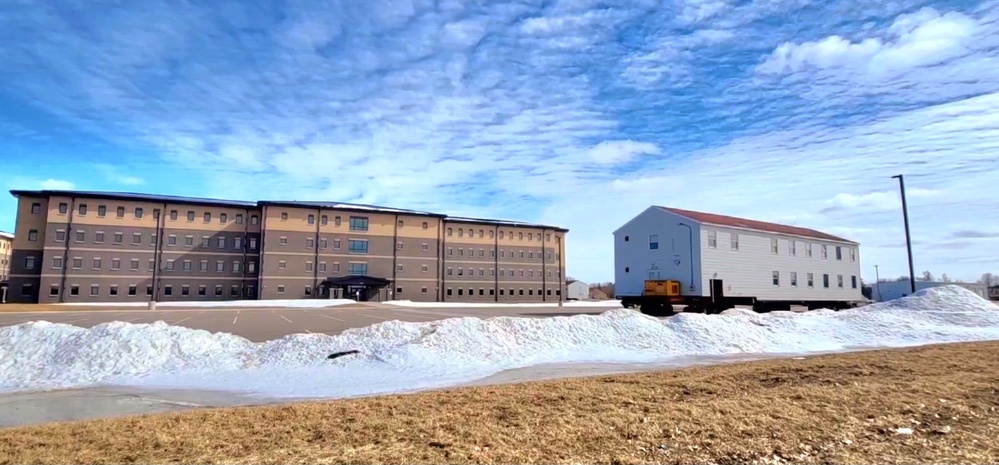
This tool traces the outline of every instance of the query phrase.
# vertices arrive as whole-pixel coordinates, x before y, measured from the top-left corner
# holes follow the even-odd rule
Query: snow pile
[[[109,323],[87,329],[38,321],[0,329],[0,390],[65,388],[99,384],[229,390],[270,397],[336,397],[406,391],[453,385],[478,379],[504,370],[546,363],[573,362],[614,362],[653,363],[700,355],[793,354],[863,348],[896,347],[933,343],[999,339],[999,308],[961,287],[941,287],[921,291],[904,299],[841,312],[823,310],[806,313],[777,312],[764,315],[734,308],[721,315],[680,315],[662,320],[624,309],[613,309],[598,315],[544,318],[456,318],[427,323],[387,322],[348,331],[340,335],[300,334],[258,344],[236,336],[170,326],[164,323],[146,324]],[[357,349],[362,353],[327,361],[328,353]]]
[[[457,302],[416,302],[408,300],[391,300],[383,303],[399,306],[418,308],[444,308],[448,307],[467,308],[500,307],[555,307],[559,306],[558,302],[518,303],[509,303],[489,302],[479,303]],[[583,307],[606,308],[621,308],[621,301],[617,300],[600,300],[596,301],[567,301],[562,303],[562,307],[576,308]]]
[[[273,300],[248,300],[226,301],[192,301],[170,302],[157,302],[157,308],[182,308],[186,307],[201,308],[257,308],[261,307],[268,308],[325,308],[358,303],[354,300],[348,299],[275,299]],[[147,307],[149,302],[74,302],[58,304],[68,306],[107,307]]]

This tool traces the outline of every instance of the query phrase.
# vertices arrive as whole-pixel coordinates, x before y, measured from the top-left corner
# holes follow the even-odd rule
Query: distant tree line
[[[931,271],[924,271],[921,275],[916,278],[916,281],[923,281],[927,282],[932,281],[938,281],[946,283],[953,283],[966,282],[950,278],[946,273],[941,274],[938,279]],[[999,286],[999,275],[992,273],[984,273],[976,283],[985,284],[990,287]],[[897,277],[894,281],[908,281],[909,277],[905,275]],[[893,280],[889,278],[882,278],[881,281],[886,283]]]

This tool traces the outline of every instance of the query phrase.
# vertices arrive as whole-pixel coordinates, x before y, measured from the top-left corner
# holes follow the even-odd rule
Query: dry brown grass
[[[265,407],[213,409],[171,414],[0,430],[0,463],[634,463],[647,462],[670,463],[998,463],[999,456],[999,343],[976,343],[754,362],[651,373],[457,389],[406,395]],[[912,428],[913,434],[896,433],[902,427]]]

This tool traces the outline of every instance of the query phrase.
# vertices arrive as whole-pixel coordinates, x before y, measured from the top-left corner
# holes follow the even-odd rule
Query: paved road
[[[577,314],[598,314],[608,309],[604,308],[570,307],[539,307],[411,308],[372,304],[363,304],[329,308],[243,309],[213,308],[184,308],[155,310],[123,308],[119,311],[78,311],[7,313],[0,313],[0,326],[8,326],[30,321],[42,320],[88,327],[111,321],[121,321],[133,323],[150,323],[161,320],[169,324],[217,332],[233,333],[254,341],[265,341],[296,333],[311,333],[338,334],[345,330],[393,320],[420,322],[467,316],[483,317],[500,316],[543,317]]]

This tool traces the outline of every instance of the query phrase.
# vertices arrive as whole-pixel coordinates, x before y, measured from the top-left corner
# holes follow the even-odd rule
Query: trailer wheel
[[[655,303],[643,303],[641,307],[641,313],[656,317],[667,317],[675,315],[675,313],[671,304]]]

